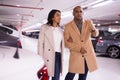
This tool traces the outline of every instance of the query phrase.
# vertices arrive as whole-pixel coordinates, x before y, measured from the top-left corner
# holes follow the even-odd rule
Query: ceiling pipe
[[[9,7],[19,8],[32,9],[39,10],[43,10],[45,8],[41,8],[31,7],[21,6],[13,5],[1,4],[0,5],[0,6]]]
[[[21,20],[18,18],[0,18],[0,20]],[[28,21],[30,19],[24,19],[22,20]]]
[[[30,14],[20,14],[23,16],[29,16],[34,17],[34,15]]]
[[[111,22],[120,21],[120,20],[103,20],[99,19],[101,20],[97,19],[92,19],[93,21],[98,22]]]

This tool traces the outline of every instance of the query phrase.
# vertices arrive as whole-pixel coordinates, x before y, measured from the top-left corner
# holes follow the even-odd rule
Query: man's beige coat
[[[70,53],[69,66],[69,72],[76,73],[84,73],[84,61],[86,60],[87,65],[90,72],[91,72],[97,69],[98,68],[96,60],[96,57],[93,47],[91,40],[91,33],[93,36],[97,36],[98,35],[98,31],[94,26],[91,20],[83,20],[82,29],[82,30],[81,34],[77,27],[74,21],[72,21],[65,25],[64,35],[65,45],[66,47],[70,49]],[[94,32],[90,32],[93,30],[95,30]],[[84,50],[84,54],[83,52]]]

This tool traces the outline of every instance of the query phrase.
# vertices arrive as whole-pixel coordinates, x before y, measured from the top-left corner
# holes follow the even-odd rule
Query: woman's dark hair
[[[53,20],[52,19],[54,16],[56,12],[60,12],[61,14],[61,11],[56,9],[54,9],[50,11],[48,15],[47,22],[48,25],[52,26],[53,24]],[[59,26],[59,23],[58,24]]]

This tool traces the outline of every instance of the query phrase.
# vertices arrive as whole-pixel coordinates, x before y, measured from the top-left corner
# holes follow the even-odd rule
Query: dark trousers
[[[85,60],[85,74],[79,74],[79,76],[78,80],[86,80],[88,71],[88,68]],[[75,73],[68,72],[65,78],[65,80],[73,80],[75,75]]]
[[[61,66],[61,53],[59,52],[55,52],[55,71],[54,69],[55,73],[54,71],[54,77],[52,77],[52,80],[59,80],[60,76]]]

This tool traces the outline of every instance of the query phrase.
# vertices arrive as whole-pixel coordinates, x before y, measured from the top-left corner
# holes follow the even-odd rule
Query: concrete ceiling
[[[72,14],[72,9],[77,5],[79,5],[84,6],[82,7],[86,9],[84,11],[84,18],[89,18],[95,20],[102,20],[107,21],[120,20],[120,7],[119,9],[120,4],[120,0],[111,0],[112,1],[108,4],[106,4],[105,5],[93,8],[93,4],[90,4],[96,1],[104,1],[104,4],[106,2],[105,1],[109,1],[109,0],[0,0],[0,23],[5,24],[11,24],[15,26],[16,27],[28,27],[37,23],[44,23],[44,22],[46,19],[48,14],[51,9],[58,9],[62,11],[62,13],[67,12],[71,12]],[[61,24],[64,24],[69,21],[72,20],[73,16],[71,15],[63,18],[62,19]],[[88,7],[86,8],[84,7]]]

